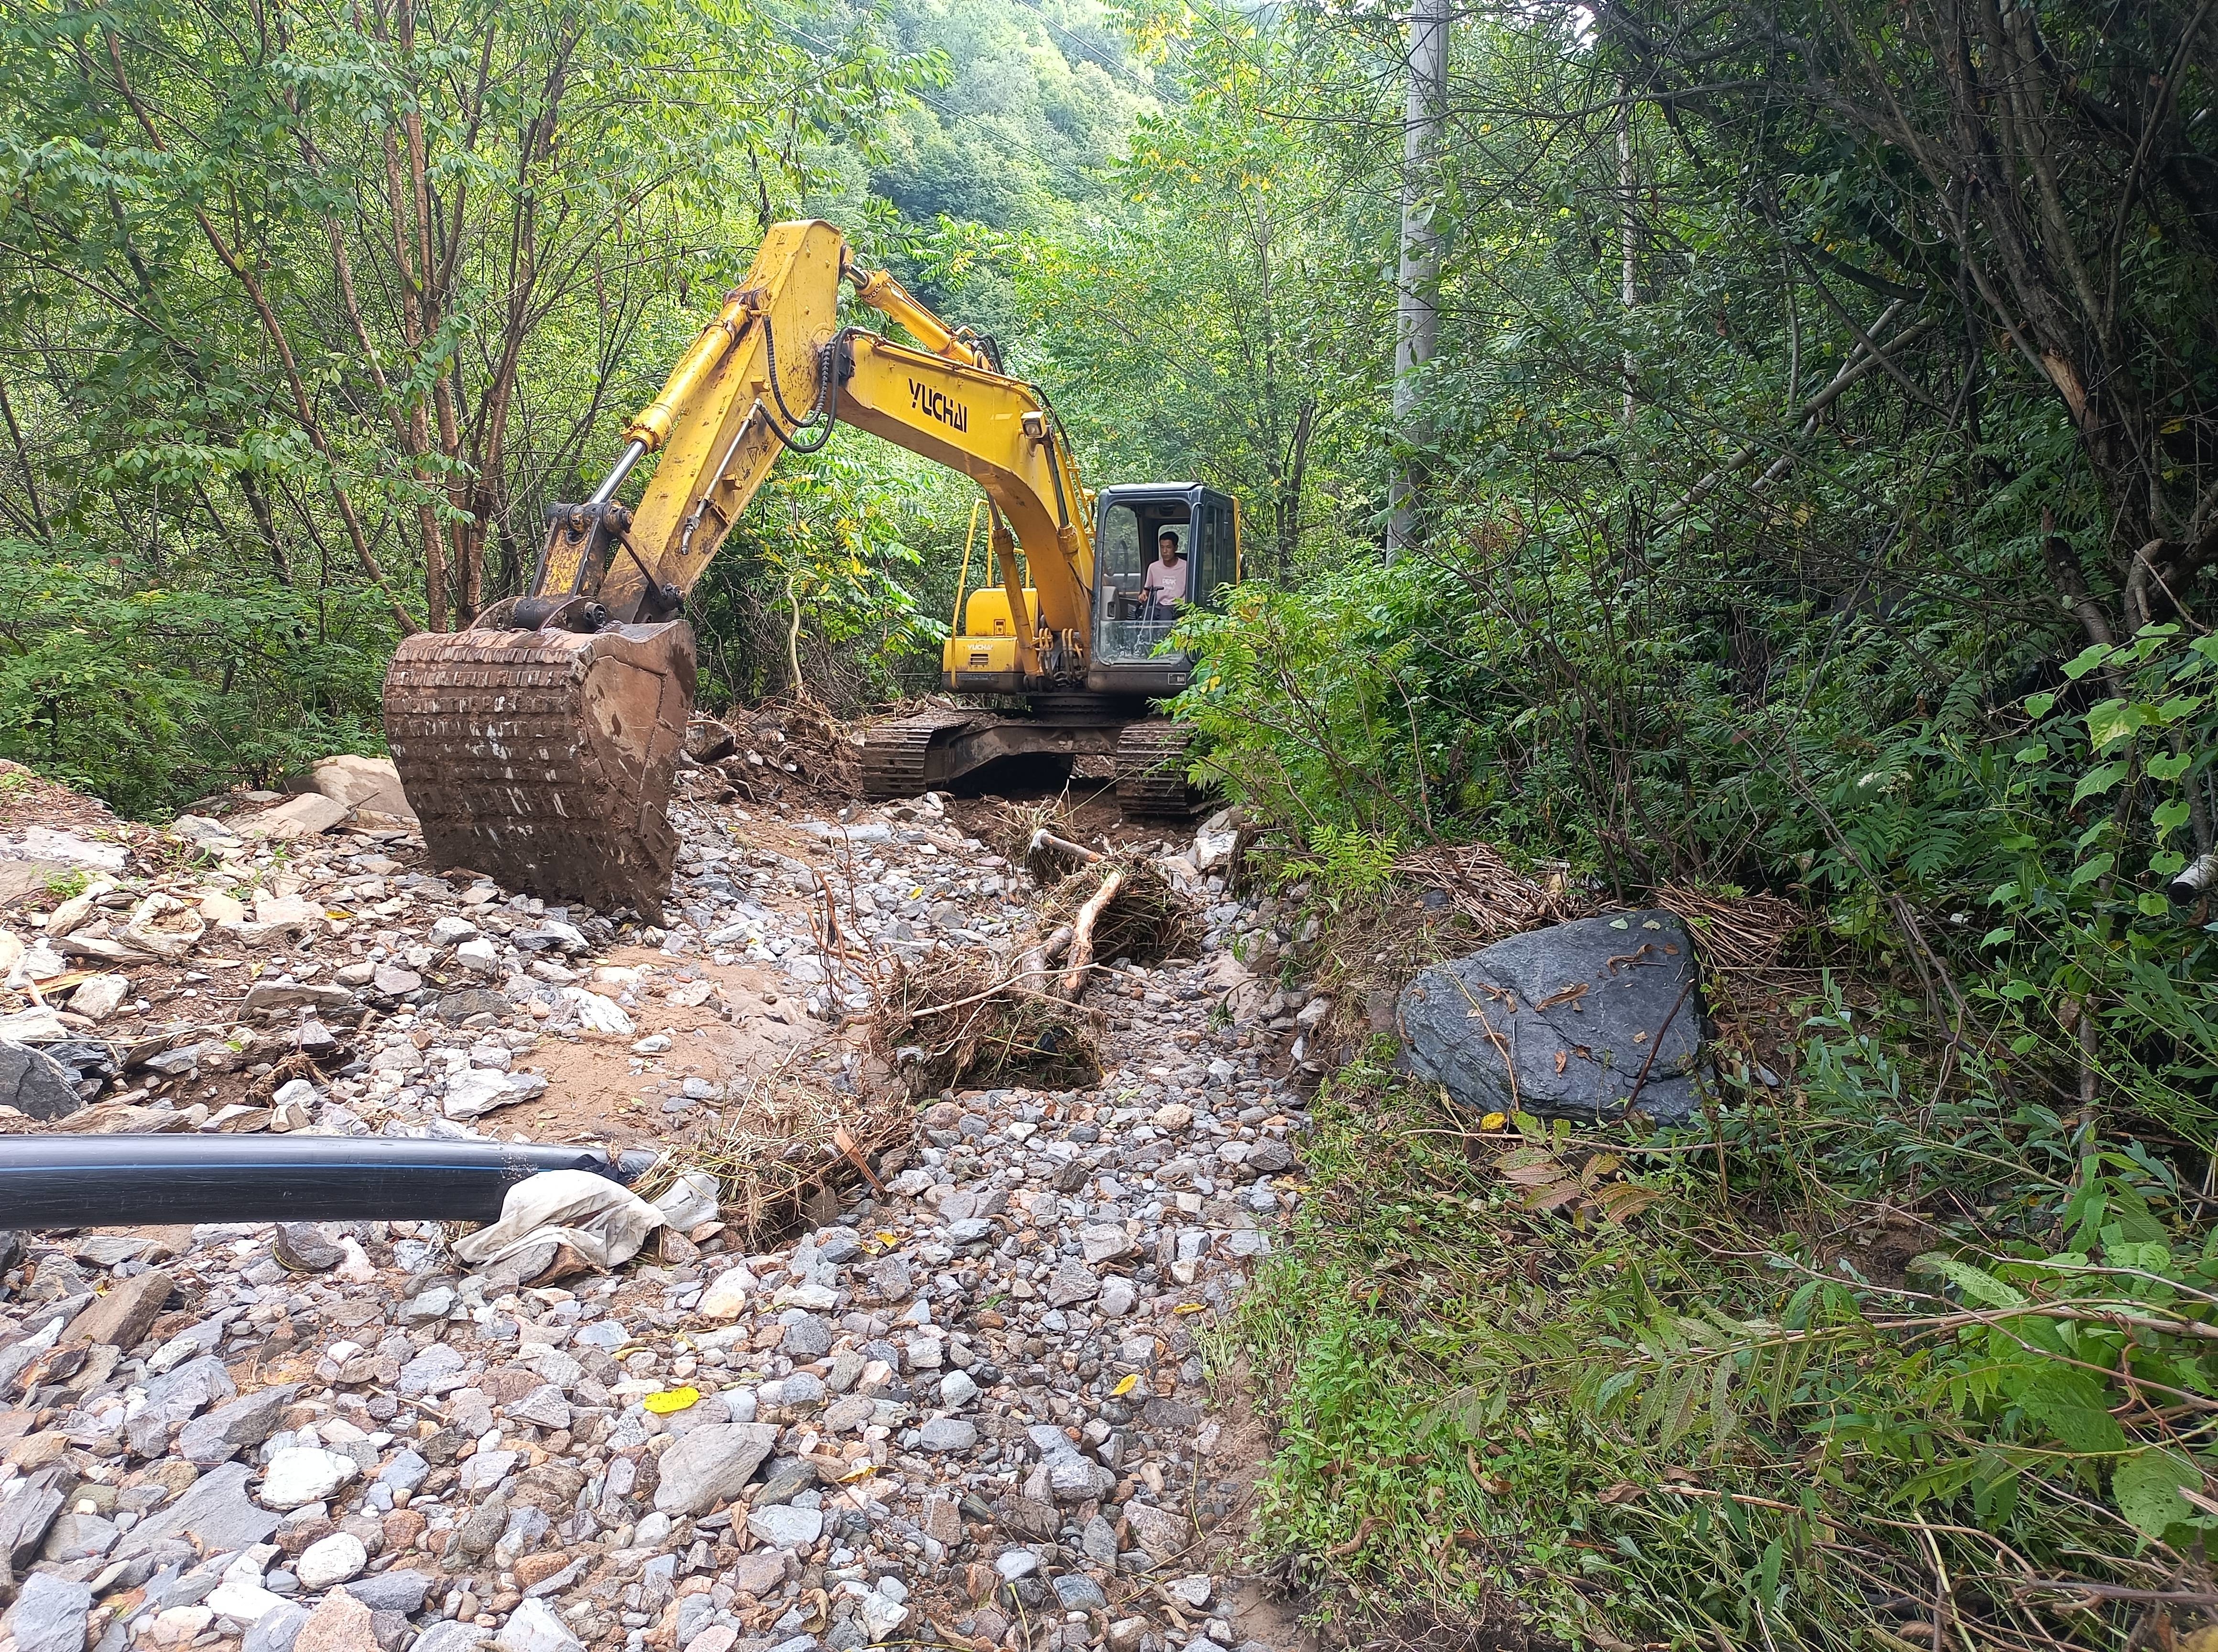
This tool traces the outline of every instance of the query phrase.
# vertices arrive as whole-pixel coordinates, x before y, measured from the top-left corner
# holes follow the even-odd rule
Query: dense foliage
[[[402,631],[455,627],[528,578],[546,504],[591,490],[623,426],[751,258],[763,224],[783,216],[833,216],[877,255],[903,258],[908,211],[968,213],[1003,228],[1055,222],[1153,96],[1093,6],[616,3],[520,8],[504,0],[346,8],[209,0],[187,6],[16,7],[0,21],[0,338],[5,482],[0,482],[0,750],[146,811],[243,779],[263,783],[335,746],[375,747],[381,662]],[[710,696],[785,687],[791,657],[852,660],[851,705],[884,691],[922,646],[953,578],[917,579],[916,541],[958,540],[970,498],[957,485],[849,435],[815,467],[781,473],[703,603]],[[957,189],[990,155],[999,195],[987,202]],[[802,638],[790,640],[789,589],[804,608]]]

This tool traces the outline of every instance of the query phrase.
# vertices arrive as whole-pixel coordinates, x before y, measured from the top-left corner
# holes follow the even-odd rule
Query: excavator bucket
[[[659,921],[673,868],[678,839],[666,813],[696,687],[696,641],[690,624],[675,621],[585,632],[488,628],[411,636],[399,647],[385,681],[384,725],[388,746],[435,864],[482,870],[505,887],[604,911],[626,906]]]

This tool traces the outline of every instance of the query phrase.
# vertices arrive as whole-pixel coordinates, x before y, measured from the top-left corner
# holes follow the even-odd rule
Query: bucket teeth
[[[384,721],[387,740],[435,864],[482,870],[505,887],[604,911],[627,906],[659,920],[674,864],[678,838],[666,816],[674,769],[694,697],[696,667],[694,634],[684,621],[583,633],[487,629],[413,635],[400,645],[385,679]]]

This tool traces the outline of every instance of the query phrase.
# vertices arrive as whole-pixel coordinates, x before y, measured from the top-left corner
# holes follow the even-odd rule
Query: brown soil
[[[33,825],[82,834],[112,834],[120,825],[114,814],[101,801],[43,778],[21,764],[0,758],[0,832],[14,833]]]
[[[753,965],[720,966],[697,959],[676,962],[646,948],[618,947],[606,956],[608,966],[647,969],[633,1018],[638,1030],[633,1038],[605,1036],[547,1036],[518,1065],[544,1071],[550,1082],[545,1097],[488,1115],[489,1128],[527,1130],[536,1141],[606,1142],[620,1148],[644,1145],[691,1129],[691,1117],[663,1113],[660,1104],[691,1076],[722,1085],[765,1074],[801,1054],[824,1030],[782,989],[775,972]],[[669,1001],[680,968],[716,987],[709,1000],[692,1007]],[[670,1036],[672,1048],[663,1055],[640,1058],[630,1052],[635,1039],[658,1033]]]
[[[1196,1480],[1214,1482],[1218,1496],[1235,1499],[1233,1511],[1201,1536],[1192,1570],[1207,1570],[1223,1580],[1221,1592],[1234,1602],[1232,1619],[1239,1641],[1257,1641],[1278,1652],[1312,1652],[1320,1643],[1317,1634],[1302,1622],[1307,1601],[1288,1586],[1276,1566],[1261,1558],[1259,1529],[1261,1485],[1273,1446],[1270,1428],[1253,1406],[1253,1378],[1243,1359],[1220,1376],[1214,1383],[1209,1416],[1217,1431],[1208,1451],[1199,1458]]]

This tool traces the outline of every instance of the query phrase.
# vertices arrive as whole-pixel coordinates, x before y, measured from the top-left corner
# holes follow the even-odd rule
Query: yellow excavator
[[[541,896],[659,915],[678,846],[666,809],[693,703],[697,653],[684,603],[782,451],[814,452],[845,422],[975,479],[986,493],[992,579],[957,601],[959,624],[944,647],[942,684],[954,694],[991,696],[1002,709],[944,710],[870,723],[861,755],[864,788],[873,798],[909,796],[1017,758],[1067,769],[1081,755],[1114,757],[1117,795],[1129,814],[1189,812],[1186,732],[1150,707],[1186,685],[1191,662],[1164,647],[1174,610],[1147,570],[1168,532],[1185,572],[1183,600],[1204,603],[1239,576],[1239,513],[1231,497],[1194,482],[1084,487],[1061,423],[1041,390],[1004,372],[991,339],[943,323],[884,272],[863,269],[835,227],[813,220],[772,226],[749,272],[625,433],[622,454],[589,499],[553,505],[528,594],[493,603],[463,632],[412,635],[396,651],[383,691],[386,738],[435,862],[471,867]],[[841,284],[916,341],[908,343],[839,320]],[[660,456],[634,505],[619,498],[630,473],[650,454]]]

